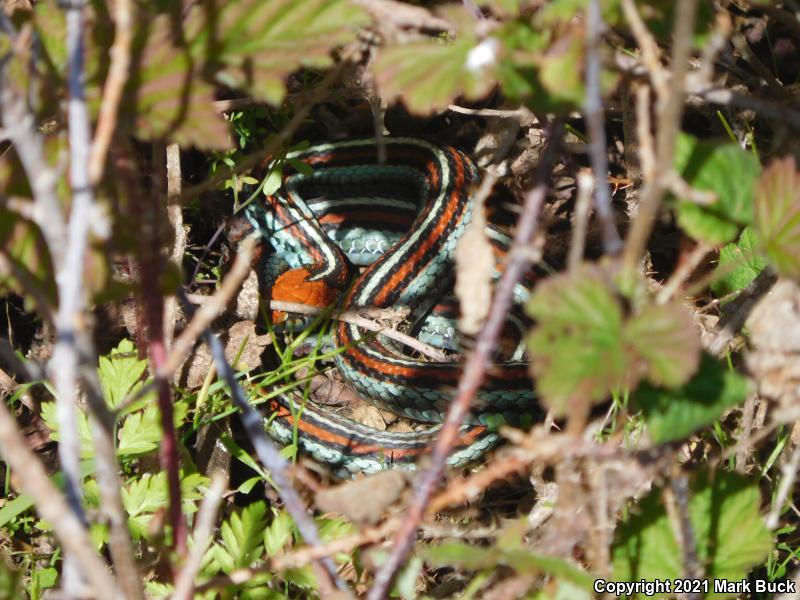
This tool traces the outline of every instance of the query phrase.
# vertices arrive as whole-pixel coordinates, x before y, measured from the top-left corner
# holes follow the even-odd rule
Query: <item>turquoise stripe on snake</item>
[[[375,140],[359,140],[314,146],[287,156],[312,166],[312,175],[292,172],[288,162],[281,190],[261,202],[249,205],[244,215],[272,246],[273,256],[264,264],[269,278],[273,279],[272,297],[279,300],[296,293],[297,282],[338,301],[343,308],[408,308],[411,322],[419,324],[452,281],[452,260],[455,248],[470,219],[472,210],[470,192],[480,177],[472,161],[458,150],[411,138],[389,138],[384,141],[388,161],[378,166]],[[377,406],[422,423],[440,423],[459,378],[460,363],[429,363],[404,353],[380,336],[366,336],[357,326],[342,322],[333,325],[333,345],[348,348],[336,357],[336,366],[344,378],[363,396]],[[300,449],[344,472],[374,471],[395,466],[411,468],[417,457],[430,446],[439,426],[408,433],[381,432],[309,403],[300,410],[295,398],[285,394],[271,401],[273,417],[267,426],[274,437],[288,444],[296,432]],[[525,422],[539,415],[525,361],[517,353],[514,360],[492,366],[450,464],[459,465],[476,460],[498,439],[490,429],[499,422]],[[351,215],[364,212],[363,222],[338,224],[325,221],[339,210]],[[489,236],[500,246],[508,241],[500,232],[489,230]],[[403,232],[398,225],[412,217],[411,228]],[[393,215],[392,223],[380,223],[380,215]],[[523,300],[528,291],[519,285],[518,300]],[[439,324],[428,327],[436,332],[448,331]],[[358,275],[356,265],[369,265]]]

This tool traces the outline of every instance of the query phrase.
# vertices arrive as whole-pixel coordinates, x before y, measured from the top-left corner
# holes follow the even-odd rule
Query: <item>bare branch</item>
[[[110,51],[111,61],[104,86],[102,100],[100,104],[97,126],[89,160],[89,174],[92,185],[97,185],[102,178],[107,154],[116,126],[119,107],[126,82],[129,74],[133,33],[133,4],[131,0],[114,0],[114,15],[115,37]]]
[[[601,223],[604,252],[610,256],[616,256],[622,249],[622,242],[616,229],[614,213],[611,204],[611,197],[608,181],[609,174],[602,97],[600,87],[600,74],[601,70],[600,49],[603,24],[599,0],[591,0],[587,8],[587,36],[585,113],[590,141],[589,149],[595,182],[595,204],[598,217]]]
[[[668,97],[665,102],[660,103],[658,130],[656,140],[656,163],[660,172],[668,172],[672,168],[675,140],[680,128],[680,122],[684,106],[685,81],[688,70],[698,0],[679,0],[676,11],[673,46],[671,59],[672,73]],[[645,183],[637,213],[627,238],[623,258],[623,265],[628,270],[634,269],[645,248],[666,188],[665,183],[659,176]]]
[[[584,256],[586,236],[591,210],[591,203],[592,191],[594,184],[594,179],[587,168],[578,173],[577,180],[578,191],[574,213],[574,220],[572,229],[570,250],[568,256],[568,269],[572,271],[578,267]]]
[[[217,514],[223,493],[227,485],[227,478],[223,473],[218,471],[213,474],[211,482],[198,512],[193,539],[193,546],[186,562],[176,577],[172,600],[191,600],[195,588],[195,580],[201,566],[202,560],[213,536],[213,531]]]

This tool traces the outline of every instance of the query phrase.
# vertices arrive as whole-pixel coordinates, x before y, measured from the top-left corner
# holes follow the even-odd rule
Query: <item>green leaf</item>
[[[291,542],[293,527],[293,520],[287,511],[281,510],[275,514],[273,519],[269,526],[264,530],[264,546],[268,557],[273,557],[280,553]]]
[[[673,387],[685,383],[697,369],[700,356],[700,341],[689,313],[683,306],[676,302],[662,305],[650,304],[644,306],[627,321],[623,338],[636,352],[640,370],[651,383],[658,385]]]
[[[742,290],[766,267],[767,263],[757,252],[758,243],[756,235],[751,227],[745,227],[736,243],[731,243],[724,246],[720,252],[717,272],[724,274],[710,285],[711,289],[719,298]],[[728,272],[732,265],[736,265],[733,270]]]
[[[214,56],[222,68],[216,79],[224,85],[246,89],[254,96],[276,105],[284,99],[286,91],[284,81],[289,74],[301,68],[323,68],[332,65],[331,50],[354,40],[358,27],[367,24],[370,20],[365,10],[346,0],[242,0],[218,4],[213,14],[194,16],[203,22],[204,31],[195,38],[194,45],[196,50],[205,52],[205,44],[213,43]]]
[[[538,285],[528,304],[528,313],[538,321],[528,340],[532,371],[545,404],[559,415],[566,415],[574,405],[602,401],[615,389],[629,389],[645,377],[656,383],[678,385],[686,381],[695,370],[699,359],[699,341],[690,319],[682,307],[674,305],[659,306],[643,304],[628,319],[624,318],[622,301],[612,284],[610,276],[597,266],[586,265],[575,272],[552,276]]]
[[[82,410],[78,409],[76,413],[77,429],[80,445],[81,458],[90,458],[94,456],[94,448],[91,430],[89,426],[87,414]],[[46,402],[41,404],[41,416],[46,425],[51,431],[51,440],[60,441],[60,437],[58,423],[56,413],[56,406],[54,402]]]
[[[683,134],[678,137],[676,144],[675,167],[689,185],[698,190],[712,192],[717,199],[709,205],[701,205],[688,199],[677,198],[678,222],[691,237],[715,244],[725,243],[734,238],[742,225],[749,225],[753,218],[753,197],[755,184],[760,172],[760,164],[756,156],[735,144],[706,141],[699,141],[691,136]]]
[[[161,472],[154,475],[147,473],[136,479],[130,479],[125,487],[121,491],[123,505],[129,516],[129,527],[133,535],[139,540],[148,536],[148,526],[154,513],[158,510],[166,507],[168,503],[168,492],[166,474]],[[191,514],[197,511],[195,503],[203,497],[201,489],[208,485],[208,479],[200,474],[194,473],[187,475],[181,474],[181,488],[182,510],[183,514]]]
[[[108,355],[100,357],[98,371],[100,381],[106,401],[111,408],[115,408],[130,394],[136,391],[143,385],[141,378],[147,367],[147,361],[138,358],[138,352],[130,340],[124,339]]]
[[[278,166],[271,168],[265,179],[263,188],[262,189],[264,196],[272,196],[282,186],[282,169]]]
[[[131,414],[125,417],[118,432],[118,443],[117,452],[119,456],[126,457],[148,453],[158,448],[163,434],[160,419],[160,412],[156,404],[150,404],[142,411]],[[181,426],[188,413],[188,406],[186,401],[176,401],[173,406],[173,418],[176,429]]]
[[[222,559],[220,566],[223,572],[227,573],[236,568],[245,568],[250,566],[261,557],[264,549],[263,544],[263,532],[266,526],[266,505],[262,500],[246,506],[240,513],[233,513],[222,525],[220,529],[221,543],[214,546],[222,550],[219,554]]]
[[[138,71],[130,78],[127,90],[128,97],[124,105],[135,112],[136,122],[135,136],[145,140],[171,140],[181,145],[213,150],[224,150],[232,147],[227,122],[214,108],[214,86],[205,80],[199,64],[190,56],[188,48],[175,38],[169,15],[158,15],[149,25],[149,32],[138,62]]]
[[[756,194],[755,227],[759,239],[770,262],[780,274],[795,279],[800,279],[800,175],[796,170],[794,157],[787,157],[773,162],[764,172],[759,182]]]
[[[539,79],[543,87],[549,94],[548,102],[577,108],[582,106],[585,96],[583,69],[578,66],[585,63],[585,41],[582,28],[572,28],[568,34],[561,37],[551,44],[547,51],[537,56],[537,60],[539,67]]]
[[[654,443],[659,444],[675,440],[684,439],[696,431],[712,423],[728,409],[743,402],[748,394],[748,383],[745,378],[708,355],[704,354],[698,372],[688,383],[677,389],[663,389],[643,382],[632,394],[632,401],[643,410]]]
[[[440,39],[407,43],[387,47],[379,55],[373,67],[376,83],[382,95],[389,100],[401,97],[411,112],[427,114],[438,109],[445,109],[458,95],[474,101],[488,94],[494,84],[492,73],[501,46],[496,38],[478,40],[470,28],[465,28],[453,41]],[[462,7],[450,7],[446,14],[453,20],[462,21],[467,11]]]
[[[622,344],[623,316],[620,304],[608,286],[599,268],[586,267],[575,275],[565,274],[550,277],[537,286],[527,307],[528,313],[538,321],[528,340],[532,369],[538,389],[549,408],[561,416],[568,411],[570,400],[578,397],[593,401],[602,400],[612,388],[624,385],[627,362]]]
[[[759,513],[760,497],[759,487],[734,473],[718,472],[711,480],[708,473],[702,472],[690,484],[689,515],[693,527],[698,557],[705,567],[705,577],[743,580],[752,567],[765,559],[772,548],[772,536]],[[661,491],[657,490],[639,502],[633,515],[618,528],[612,551],[615,581],[629,581],[679,578],[683,576],[681,557],[683,553],[674,536],[673,529],[661,500]],[[727,595],[710,593],[707,598],[721,598]]]
[[[20,515],[32,507],[34,504],[30,496],[23,494],[11,500],[7,499],[0,510],[0,529],[4,529],[8,524],[12,522]]]

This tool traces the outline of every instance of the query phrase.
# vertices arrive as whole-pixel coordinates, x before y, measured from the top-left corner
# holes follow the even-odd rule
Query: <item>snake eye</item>
[[[324,308],[334,303],[339,295],[339,291],[329,286],[323,281],[309,281],[310,272],[304,268],[297,268],[285,272],[276,279],[271,291],[272,300],[304,304]],[[287,318],[286,311],[272,311],[272,321],[276,324],[284,322]]]

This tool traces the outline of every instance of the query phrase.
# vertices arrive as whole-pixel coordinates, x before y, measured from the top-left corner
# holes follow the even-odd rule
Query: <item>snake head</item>
[[[309,270],[301,267],[284,272],[276,279],[271,292],[272,300],[304,304],[324,308],[334,303],[341,292],[321,280],[310,280],[311,274]],[[277,310],[272,312],[272,322],[276,324],[284,322],[288,317],[286,312]]]

